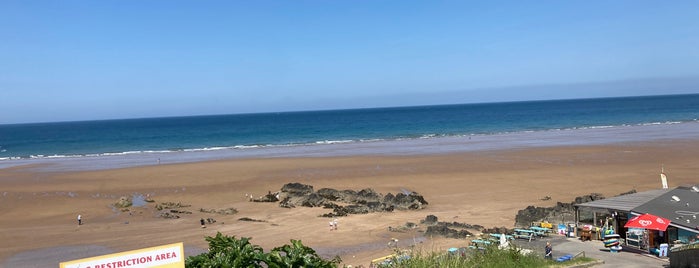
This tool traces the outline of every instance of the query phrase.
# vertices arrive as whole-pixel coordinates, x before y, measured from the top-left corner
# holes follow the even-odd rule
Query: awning
[[[644,214],[635,217],[631,219],[625,224],[624,228],[638,228],[654,230],[665,231],[670,223],[670,220],[657,216],[650,214]]]

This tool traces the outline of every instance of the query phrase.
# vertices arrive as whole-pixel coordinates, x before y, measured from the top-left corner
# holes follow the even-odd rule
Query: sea
[[[0,125],[0,168],[31,164],[44,164],[41,168],[57,170],[86,170],[249,157],[312,157],[358,155],[404,155],[504,149],[540,146],[579,145],[666,139],[699,139],[699,94],[532,101],[379,108],[174,117]]]

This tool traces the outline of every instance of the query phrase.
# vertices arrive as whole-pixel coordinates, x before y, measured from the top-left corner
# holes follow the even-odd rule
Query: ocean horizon
[[[324,156],[361,154],[408,154],[497,149],[526,146],[577,145],[670,138],[678,139],[699,137],[699,94],[651,96],[468,104],[315,111],[200,116],[0,125],[0,168],[37,163],[53,163],[54,169],[98,169],[164,163],[173,163],[245,157]]]

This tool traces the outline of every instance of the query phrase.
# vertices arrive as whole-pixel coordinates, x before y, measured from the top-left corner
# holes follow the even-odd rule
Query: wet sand
[[[39,267],[90,255],[90,249],[99,254],[179,242],[184,242],[190,253],[206,248],[205,236],[213,236],[218,232],[239,237],[252,237],[251,242],[268,250],[289,243],[289,239],[299,239],[325,257],[340,256],[346,264],[367,266],[370,260],[392,253],[385,245],[392,236],[398,238],[402,247],[415,242],[425,250],[443,250],[469,244],[465,240],[425,237],[415,231],[400,233],[387,231],[389,226],[397,227],[409,222],[418,223],[428,215],[437,215],[441,221],[454,221],[491,227],[498,226],[512,227],[517,211],[529,205],[552,206],[558,201],[569,202],[575,197],[595,192],[611,196],[634,189],[641,191],[660,188],[659,169],[664,165],[671,187],[699,183],[699,139],[658,139],[642,142],[624,142],[596,145],[541,147],[402,155],[377,155],[265,158],[242,158],[191,163],[166,164],[93,171],[48,171],[29,166],[18,166],[0,169],[0,214],[4,216],[0,223],[0,266],[5,267],[10,263],[24,267]],[[380,193],[414,191],[424,196],[429,203],[425,210],[357,215],[339,218],[339,230],[329,231],[327,218],[316,217],[329,211],[319,208],[280,208],[277,204],[248,202],[246,194],[263,195],[292,181],[313,185],[315,189],[326,188],[361,190],[369,187]],[[178,219],[159,218],[152,202],[124,213],[111,207],[119,196],[149,195],[157,202],[179,202],[192,206],[183,209],[193,212]],[[233,207],[240,212],[229,216],[203,213],[198,209],[221,209]],[[216,223],[200,229],[199,218],[215,218]],[[264,222],[237,221],[244,216]],[[78,227],[76,217],[82,215],[84,224]],[[542,201],[543,196],[551,196],[552,200]]]

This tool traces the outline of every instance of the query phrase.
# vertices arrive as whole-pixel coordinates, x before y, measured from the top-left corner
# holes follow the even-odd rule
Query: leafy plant
[[[263,255],[263,250],[260,246],[254,245],[249,242],[250,238],[244,237],[236,240],[235,236],[225,236],[218,232],[215,237],[207,237],[206,240],[209,244],[209,252],[187,258],[185,262],[185,267],[220,267],[224,268],[233,267],[259,267],[260,260]]]
[[[209,251],[195,256],[188,257],[185,261],[185,267],[210,268],[219,267],[223,268],[244,267],[249,267],[253,268],[258,267],[283,268],[300,267],[334,268],[342,261],[337,257],[331,260],[326,260],[317,255],[315,251],[311,248],[303,245],[300,240],[291,240],[291,245],[285,245],[275,248],[270,253],[265,253],[261,247],[250,243],[250,238],[245,237],[238,239],[233,236],[226,236],[218,232],[215,237],[207,237],[206,240],[209,244]]]
[[[285,245],[273,249],[270,253],[266,255],[267,259],[264,262],[270,267],[320,267],[336,267],[341,261],[338,256],[332,260],[325,260],[318,256],[312,248],[304,246],[300,240],[291,240],[291,245]]]

